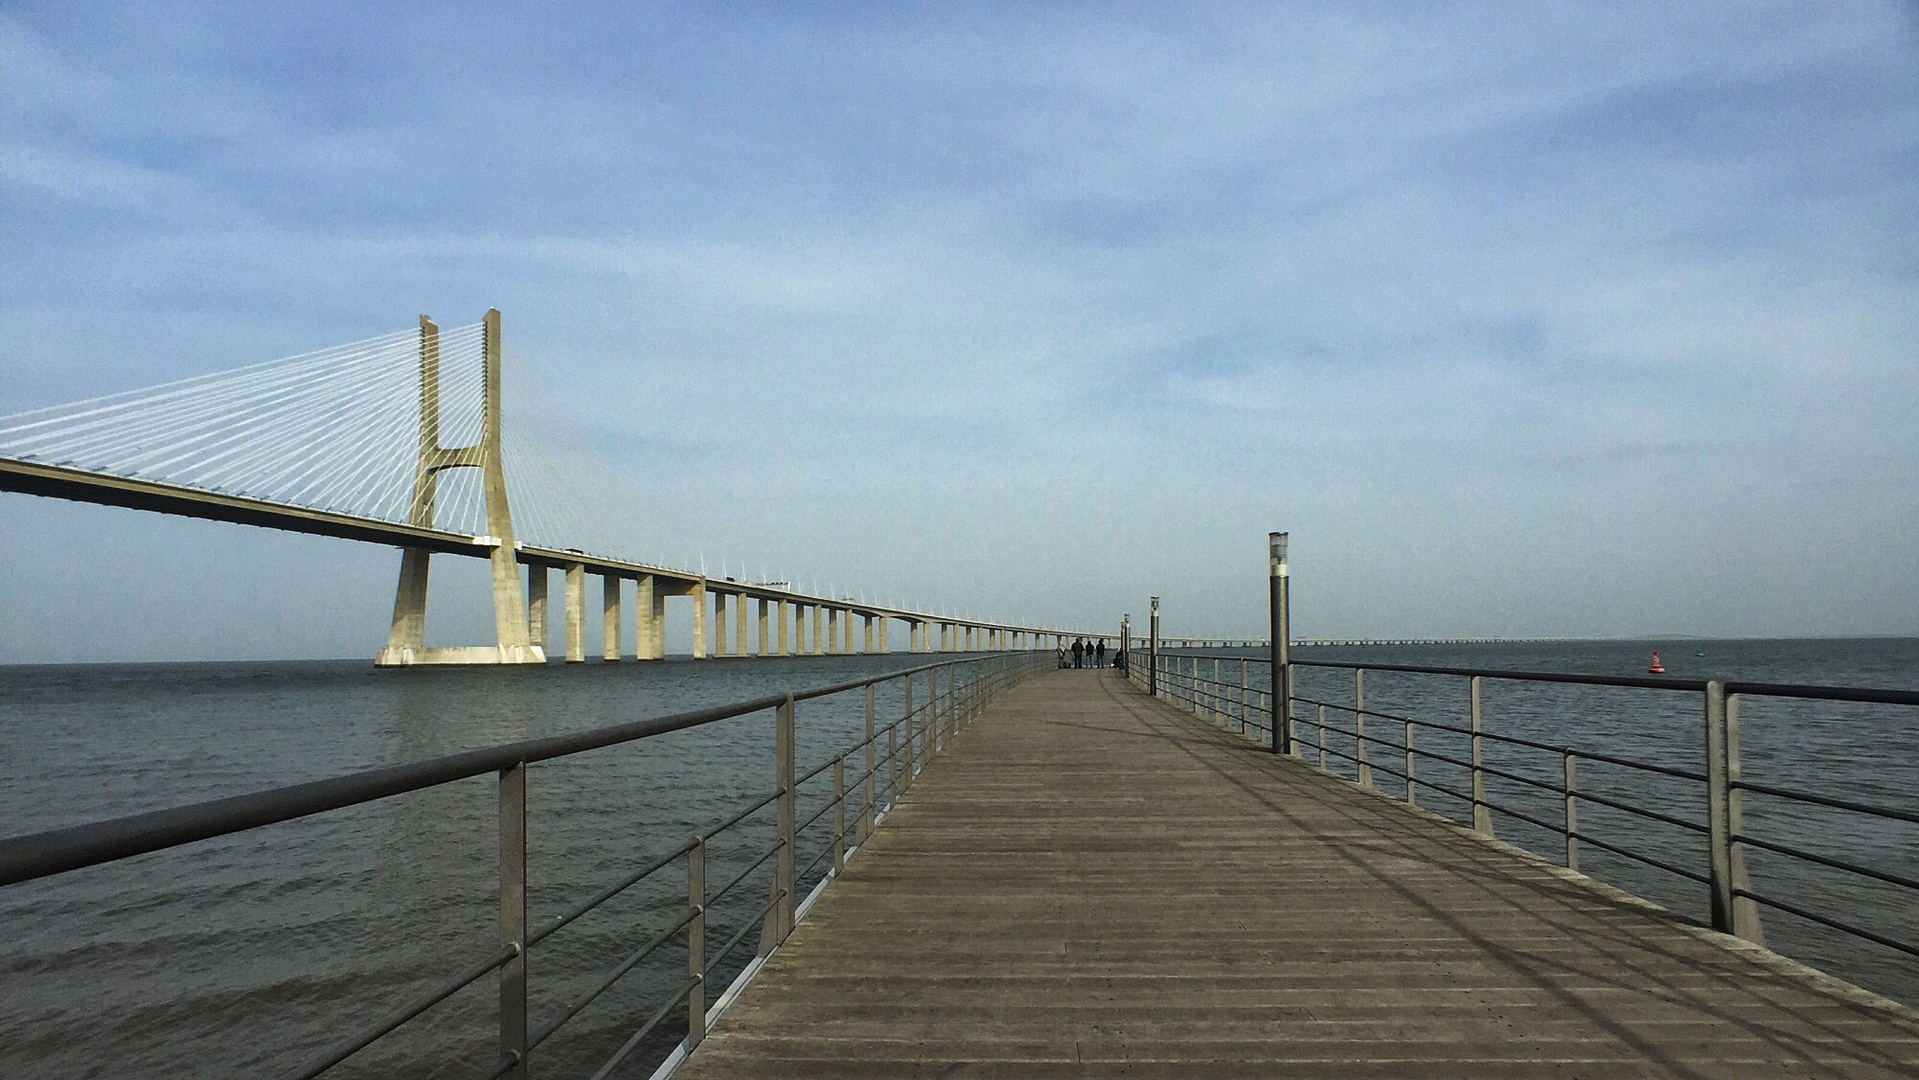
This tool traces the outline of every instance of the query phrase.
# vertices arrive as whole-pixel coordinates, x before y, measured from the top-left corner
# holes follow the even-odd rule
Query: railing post
[[[1354,706],[1354,728],[1356,744],[1357,782],[1363,787],[1370,790],[1374,787],[1371,770],[1367,755],[1364,728],[1365,707],[1364,694],[1364,668],[1355,669]]]
[[[526,930],[527,841],[526,822],[526,765],[522,763],[499,771],[499,873],[500,933],[502,944],[514,949],[514,956],[499,970],[499,1030],[501,1055],[513,1063],[504,1076],[510,1080],[524,1080],[527,1074],[528,1010],[527,968],[525,952]]]
[[[1327,754],[1326,737],[1327,733],[1326,714],[1326,705],[1317,705],[1317,728],[1318,766],[1323,771],[1327,769]]]
[[[1406,800],[1409,806],[1416,805],[1416,771],[1414,723],[1407,720],[1404,725],[1404,770],[1406,777]]]
[[[911,755],[914,709],[914,682],[912,674],[905,678],[905,688],[903,722],[905,726],[904,739],[900,739],[900,725],[891,723],[888,728],[888,753],[890,776],[889,801],[896,803],[899,796],[902,777],[906,769],[906,760],[901,756],[902,741],[906,758]]]
[[[1482,680],[1480,676],[1471,676],[1470,681],[1470,732],[1471,788],[1475,830],[1486,836],[1492,836],[1494,832],[1490,805],[1486,802],[1482,766],[1483,762],[1482,731]]]
[[[1249,687],[1248,664],[1246,658],[1241,658],[1239,662],[1240,685],[1236,713],[1236,721],[1237,733],[1243,736],[1246,731],[1247,703]]]
[[[777,886],[782,894],[774,905],[779,918],[776,942],[783,942],[793,929],[796,904],[796,794],[795,787],[796,765],[796,704],[789,693],[776,713],[776,749],[779,791],[777,811],[780,849],[777,859]]]
[[[1733,895],[1732,908],[1733,931],[1737,936],[1763,946],[1765,939],[1757,902],[1742,893],[1750,890],[1751,885],[1745,858],[1745,846],[1739,839],[1743,832],[1743,799],[1740,786],[1741,772],[1739,744],[1739,695],[1728,694],[1725,708],[1725,739],[1728,837],[1728,868]]]
[[[865,737],[865,763],[861,814],[858,827],[857,842],[862,845],[867,841],[873,828],[876,810],[876,758],[875,725],[876,713],[875,706],[876,690],[872,683],[865,688],[864,703]]]
[[[1725,693],[1721,681],[1709,681],[1705,691],[1705,754],[1707,759],[1710,910],[1712,928],[1733,934],[1733,887],[1730,863],[1730,830],[1727,774]]]
[[[946,689],[943,695],[940,689],[940,670],[936,669],[932,674],[931,695],[929,699],[929,722],[922,730],[926,741],[922,755],[922,761],[928,761],[940,751],[942,739],[942,703],[949,717],[953,706],[954,668],[949,666],[945,669],[946,679]]]
[[[843,754],[835,756],[832,770],[834,789],[834,826],[833,875],[837,877],[843,874],[845,866],[846,836],[844,758]]]
[[[1568,747],[1562,751],[1565,847],[1565,864],[1568,869],[1577,871],[1579,867],[1579,853],[1577,835],[1578,820],[1577,809],[1576,757]]]
[[[688,927],[688,970],[692,986],[687,998],[688,1030],[688,1050],[696,1048],[704,1037],[706,1004],[704,940],[705,872],[704,838],[695,834],[688,855],[688,900],[691,917]]]

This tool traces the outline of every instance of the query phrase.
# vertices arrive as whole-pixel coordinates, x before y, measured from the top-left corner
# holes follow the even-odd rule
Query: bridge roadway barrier
[[[1919,1013],[1432,815],[1261,748],[1139,691],[1115,673],[1059,670],[1028,680],[993,704],[925,773],[674,1075],[680,1079],[918,1076],[1721,1077],[1919,1075]]]

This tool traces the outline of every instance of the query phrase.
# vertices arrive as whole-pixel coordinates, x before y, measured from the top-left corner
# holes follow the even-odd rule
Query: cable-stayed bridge
[[[694,657],[890,652],[889,626],[904,623],[912,652],[1005,650],[1050,646],[1086,632],[969,619],[798,591],[789,582],[743,582],[658,564],[625,549],[621,535],[594,535],[580,495],[570,493],[530,440],[509,431],[502,418],[500,313],[493,309],[477,324],[444,330],[423,315],[417,328],[261,364],[0,418],[0,489],[400,547],[402,558],[389,641],[377,659],[381,665],[539,663],[547,658],[550,571],[563,571],[566,659],[586,659],[586,576],[601,577],[603,656],[621,658],[625,582],[636,582],[637,613],[632,654],[643,660],[664,658],[667,598],[691,597]],[[431,648],[424,645],[429,570],[434,554],[489,560],[497,640],[492,646]]]

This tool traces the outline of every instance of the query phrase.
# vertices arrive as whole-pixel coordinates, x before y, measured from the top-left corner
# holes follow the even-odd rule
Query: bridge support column
[[[763,658],[771,655],[771,645],[769,619],[770,600],[762,598],[757,601],[758,629],[758,655]]]
[[[608,662],[618,662],[622,657],[620,635],[622,624],[622,590],[621,579],[613,575],[603,575],[603,622],[604,638],[603,659]]]
[[[875,652],[875,617],[867,614],[864,618],[864,653],[871,654]],[[881,626],[885,625],[882,620]]]
[[[663,597],[656,597],[653,575],[640,575],[637,581],[636,612],[636,659],[644,661],[660,658],[655,651],[654,639],[659,620],[658,606],[663,605]]]
[[[810,642],[812,655],[823,655],[824,644],[822,640],[822,627],[824,618],[821,605],[815,604],[811,606],[811,631]]]
[[[828,608],[826,615],[827,634],[826,639],[826,651],[828,655],[838,655],[841,651],[840,619],[841,613],[838,608]]]
[[[714,622],[713,655],[718,658],[728,655],[727,593],[715,591],[712,596]]]
[[[529,635],[533,643],[544,650],[548,640],[548,600],[549,568],[543,565],[528,565],[528,615]]]
[[[731,656],[743,658],[748,654],[748,613],[747,596],[742,593],[734,596],[733,601],[735,616],[735,628],[734,643]]]
[[[782,599],[777,602],[777,647],[778,655],[783,656],[791,655],[791,649],[789,633],[790,613],[791,606],[789,601]]]
[[[566,659],[568,663],[584,663],[584,614],[585,572],[583,564],[569,564],[566,569],[565,587]]]
[[[694,659],[704,659],[707,655],[707,607],[706,588],[704,582],[698,582],[692,588],[694,622],[692,647]]]

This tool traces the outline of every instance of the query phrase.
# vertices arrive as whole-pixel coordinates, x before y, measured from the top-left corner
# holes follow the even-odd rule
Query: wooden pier
[[[1919,1014],[1426,814],[1264,751],[1137,691],[1114,673],[1062,670],[1034,678],[1007,694],[929,766],[862,851],[676,1075],[681,1078],[1234,1076],[1373,1077],[1910,1077],[1919,1074]]]

